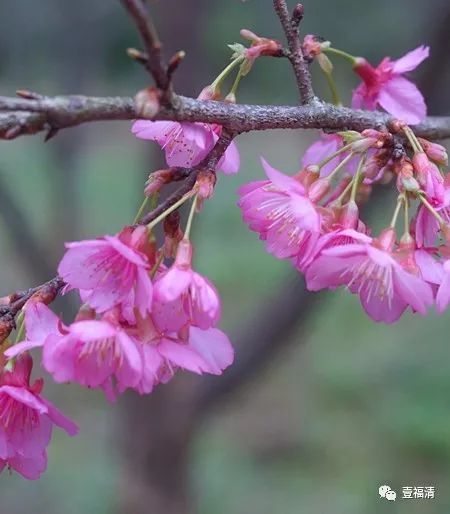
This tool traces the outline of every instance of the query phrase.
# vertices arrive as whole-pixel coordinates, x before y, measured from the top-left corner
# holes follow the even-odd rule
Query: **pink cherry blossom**
[[[30,378],[32,366],[32,358],[26,354],[18,357],[11,371],[3,371],[0,376],[0,470],[6,466],[15,470],[28,479],[37,479],[45,471],[47,464],[47,458],[46,449],[51,439],[53,424],[61,427],[71,436],[76,435],[78,428],[49,402],[40,396],[43,385],[42,378],[30,386]]]
[[[426,117],[426,106],[422,94],[414,84],[405,78],[403,74],[413,70],[429,56],[429,47],[421,46],[394,61],[389,58],[383,59],[376,69],[363,58],[358,58],[354,68],[355,72],[364,80],[353,92],[352,108],[365,108],[369,110],[375,110],[378,105],[394,116],[410,124],[417,124]]]
[[[117,323],[105,319],[81,321],[73,323],[68,327],[61,327],[59,333],[51,334],[46,338],[43,349],[43,364],[47,371],[52,374],[55,381],[60,383],[69,382],[75,382],[88,387],[102,387],[110,400],[114,400],[113,377],[121,391],[136,386],[141,378],[143,371],[142,359],[135,340]]]
[[[191,323],[203,329],[207,329],[217,324],[220,314],[220,300],[216,289],[205,277],[192,270],[191,264],[192,260],[192,245],[188,240],[184,239],[179,243],[175,261],[173,266],[156,280],[154,287],[155,299],[162,303],[173,303],[180,298],[185,312],[189,317]]]
[[[315,291],[324,288],[335,288],[342,285],[346,285],[350,291],[359,295],[362,306],[370,317],[376,321],[392,323],[399,319],[408,306],[421,314],[425,314],[428,306],[433,304],[433,295],[430,285],[421,278],[405,271],[392,255],[392,231],[388,231],[378,240],[368,241],[325,249],[307,270],[306,277],[308,289]]]
[[[69,287],[79,289],[83,300],[99,313],[103,313],[119,304],[123,316],[129,323],[134,323],[134,311],[135,307],[143,317],[151,310],[152,296],[152,283],[149,276],[150,266],[147,256],[134,247],[132,236],[130,240],[128,231],[124,231],[116,236],[106,236],[100,239],[66,243],[67,250],[58,267],[58,273],[67,283]]]
[[[156,142],[165,152],[166,161],[168,166],[189,168],[197,165],[208,155],[221,135],[222,129],[221,125],[201,123],[138,120],[133,123],[132,132],[136,137]],[[227,174],[234,174],[238,172],[240,165],[240,158],[237,146],[232,141],[218,165],[218,169]],[[211,98],[206,89],[200,94],[199,99],[204,100]]]
[[[295,179],[285,175],[271,167],[263,158],[262,163],[269,180],[249,183],[240,188],[238,192],[240,197],[238,204],[242,211],[244,221],[248,224],[250,229],[259,233],[262,240],[266,241],[267,251],[279,258],[290,258],[301,255],[306,257],[313,248],[320,232],[321,218],[313,203],[309,199],[303,185]]]
[[[339,228],[341,229],[334,230],[323,235],[319,238],[313,252],[307,261],[300,264],[294,261],[294,264],[299,271],[305,272],[310,264],[316,260],[326,249],[361,243],[369,243],[373,240],[368,236],[351,228]]]

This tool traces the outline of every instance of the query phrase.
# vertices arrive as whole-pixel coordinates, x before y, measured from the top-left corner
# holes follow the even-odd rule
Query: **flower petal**
[[[235,144],[233,140],[230,144],[221,160],[219,161],[218,168],[220,170],[224,173],[228,175],[232,174],[236,174],[239,170],[240,166],[240,155],[236,144]]]
[[[207,366],[202,366],[202,371],[217,375],[220,375],[224,369],[231,365],[234,359],[234,350],[226,334],[218,329],[212,328],[204,330],[195,327],[191,327],[189,334],[189,346],[194,348],[197,353],[202,357]]]
[[[297,181],[291,177],[282,173],[271,166],[265,159],[261,157],[261,161],[267,176],[272,183],[277,187],[282,190],[287,191],[291,191],[300,195],[304,195],[305,193],[304,187]]]
[[[408,80],[399,76],[390,79],[380,90],[378,98],[378,103],[389,113],[395,117],[409,124],[416,124],[421,122],[426,116],[427,111],[425,102],[423,97],[417,86]]]
[[[422,45],[407,53],[402,57],[397,60],[392,61],[393,68],[393,72],[400,74],[414,70],[417,67],[427,58],[429,57],[429,47]]]

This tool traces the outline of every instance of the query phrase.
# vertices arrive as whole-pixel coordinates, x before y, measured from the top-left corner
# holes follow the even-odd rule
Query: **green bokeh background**
[[[306,328],[302,326],[267,369],[204,422],[191,445],[190,481],[197,514],[295,514],[299,513],[368,514],[442,514],[450,511],[450,315],[422,317],[407,315],[395,326],[376,325],[363,314],[356,298],[342,292],[326,294]],[[132,138],[128,122],[91,125],[68,130],[44,145],[41,135],[0,144],[0,187],[13,195],[52,269],[61,257],[64,241],[115,232],[132,220],[140,202],[145,174],[161,165],[161,157],[151,144]],[[131,95],[148,84],[147,75],[125,56],[124,48],[138,45],[137,36],[118,1],[86,0],[2,0],[0,7],[0,94],[12,95],[17,88],[26,87],[47,94],[69,93]],[[263,177],[258,158],[261,154],[278,168],[290,173],[298,170],[301,153],[317,134],[301,131],[275,131],[259,134],[244,134],[237,139],[243,163],[239,176],[221,177],[214,198],[195,221],[196,267],[216,283],[223,296],[223,327],[235,334],[263,301],[284,303],[277,292],[290,271],[288,263],[274,260],[240,220],[235,191],[240,184]],[[46,395],[78,421],[81,434],[73,440],[56,431],[49,453],[49,471],[36,483],[5,473],[0,477],[0,513],[44,512],[50,514],[108,514],[116,512],[120,466],[116,427],[121,410],[106,403],[101,394],[71,386],[54,386],[48,381]],[[239,29],[246,27],[266,36],[282,37],[269,0],[167,0],[151,3],[168,52],[184,48],[188,55],[177,76],[177,91],[194,95],[219,72],[230,56],[226,44],[239,41]],[[425,5],[417,0],[379,1],[319,0],[307,2],[303,32],[320,34],[351,53],[364,55],[376,63],[385,55],[398,56],[422,43],[432,42],[448,10],[448,1],[431,0]],[[238,101],[256,103],[296,103],[296,89],[287,61],[263,59],[242,84]],[[17,247],[21,232],[0,205],[0,294],[27,287],[46,278]],[[389,502],[378,499],[378,487],[385,482],[398,491],[406,485],[434,485],[437,499]],[[448,114],[448,53],[432,79],[430,105],[435,114]],[[346,101],[356,81],[345,62],[335,61],[337,81]],[[327,98],[324,80],[313,68],[318,92]],[[434,62],[432,57],[414,77],[431,82],[425,75]],[[380,226],[389,216],[383,208],[373,214]]]

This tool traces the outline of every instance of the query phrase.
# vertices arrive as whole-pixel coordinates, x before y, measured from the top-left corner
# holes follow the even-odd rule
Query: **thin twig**
[[[274,9],[279,18],[285,34],[289,49],[289,53],[288,57],[294,70],[301,99],[302,105],[307,105],[313,103],[315,99],[309,67],[304,58],[302,47],[298,32],[298,26],[301,20],[303,13],[302,5],[298,3],[294,11],[294,16],[291,18],[287,5],[286,0],[273,0]]]
[[[142,225],[146,225],[155,219],[182,198],[187,193],[192,190],[196,182],[198,173],[203,170],[215,172],[218,164],[232,140],[235,134],[224,129],[216,144],[209,154],[203,161],[193,168],[186,171],[187,177],[182,185],[171,195],[163,202],[154,209],[139,220],[138,224]]]
[[[56,277],[36,287],[24,291],[12,293],[9,297],[9,303],[0,306],[0,343],[2,343],[16,327],[15,322],[15,318],[25,305],[28,300],[33,297],[37,297],[37,300],[47,304],[52,302],[60,292],[64,285],[64,281],[59,277]]]
[[[133,19],[139,32],[145,47],[146,54],[141,54],[143,64],[152,76],[156,85],[162,94],[162,102],[169,106],[172,98],[172,90],[170,78],[167,67],[164,63],[162,57],[162,46],[157,31],[149,14],[142,0],[120,0]]]
[[[297,106],[286,106],[235,104],[213,101],[203,101],[177,95],[176,107],[166,108],[162,107],[153,120],[164,120],[199,122],[219,124],[238,134],[245,132],[272,129],[319,129],[332,131],[350,129],[359,131],[369,128],[379,128],[388,126],[393,119],[390,115],[377,111],[365,111],[335,106],[328,103],[317,102],[311,105]],[[60,129],[79,125],[86,122],[120,120],[132,120],[139,117],[131,97],[92,97],[76,95],[68,96],[44,97],[34,100],[0,96],[0,138],[9,139],[27,134],[33,134],[53,128]],[[430,139],[442,139],[450,137],[450,117],[429,117],[422,123],[414,127],[415,134]]]

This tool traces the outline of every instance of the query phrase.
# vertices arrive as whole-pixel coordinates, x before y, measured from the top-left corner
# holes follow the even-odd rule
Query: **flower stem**
[[[405,194],[404,199],[404,235],[409,235],[409,199],[408,199]]]
[[[150,199],[146,196],[141,205],[134,219],[133,224],[134,226],[142,216],[144,211],[147,206],[149,200]]]
[[[352,178],[352,179],[347,185],[341,193],[336,200],[334,200],[333,204],[340,205],[345,197],[350,191],[353,187],[353,184],[355,180],[355,177]]]
[[[418,152],[423,153],[423,149],[421,145],[416,136],[409,126],[405,125],[403,128],[403,131],[408,140],[411,145],[411,146],[416,153]]]
[[[244,75],[242,70],[243,70],[244,63],[242,63],[239,69],[237,74],[230,91],[229,94],[236,95],[237,90],[240,82]]]
[[[350,199],[350,201],[355,201],[357,191],[361,178],[362,174],[362,170],[365,163],[367,154],[365,152],[361,157],[359,162],[358,165],[353,182]]]
[[[354,152],[350,152],[335,168],[328,176],[327,178],[330,180],[348,163],[351,158],[355,155]]]
[[[331,73],[324,72],[331,94],[333,104],[340,107],[343,105],[341,100],[337,89],[336,84]]]
[[[15,343],[16,343],[20,342],[24,335],[25,327],[24,311],[22,310],[18,316],[17,323],[19,327],[17,331]]]
[[[187,193],[175,203],[148,224],[147,226],[148,230],[150,230],[166,217],[167,217],[167,215],[179,208],[184,203],[195,194],[195,191],[190,191]]]
[[[185,239],[189,240],[190,233],[192,225],[193,218],[195,213],[195,210],[197,205],[197,201],[198,195],[195,195],[194,199],[193,199],[192,203],[187,222],[184,237]]]
[[[351,62],[351,63],[353,67],[356,63],[356,57],[346,52],[332,47],[328,47],[323,49],[324,52],[333,54],[344,58]]]
[[[245,57],[243,56],[239,56],[230,63],[216,78],[212,83],[211,86],[214,90],[216,92],[219,90],[223,82],[234,68],[243,61]]]
[[[151,209],[155,209],[157,205],[158,199],[158,195],[159,195],[158,191],[154,191],[156,192],[153,192],[150,198],[151,200],[150,207]]]
[[[164,252],[161,250],[156,261],[154,266],[153,267],[150,272],[150,278],[153,279],[157,272],[164,259]]]
[[[404,202],[404,196],[405,195],[401,194],[397,197],[397,201],[395,209],[391,220],[390,225],[391,228],[395,228],[395,227],[401,207]]]
[[[422,194],[419,193],[418,197],[419,199],[429,211],[438,221],[441,225],[445,225],[445,221],[444,220],[440,215]]]
[[[347,150],[351,148],[352,144],[353,143],[348,143],[348,144],[342,147],[328,156],[319,163],[317,165],[320,169],[327,164],[336,157]]]

